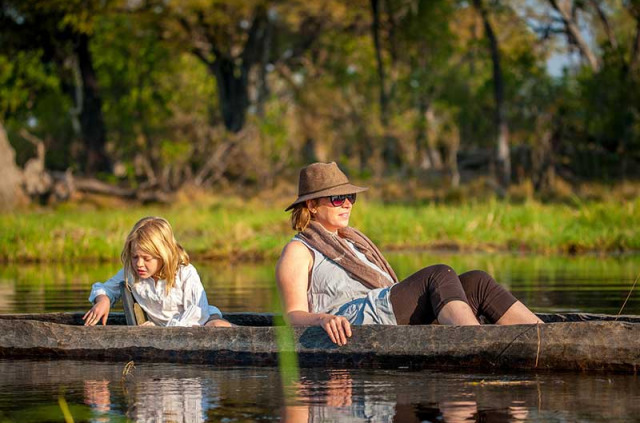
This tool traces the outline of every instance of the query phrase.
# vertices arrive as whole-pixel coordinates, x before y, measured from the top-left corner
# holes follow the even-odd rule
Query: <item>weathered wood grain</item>
[[[295,342],[292,346],[278,345],[277,331],[289,331],[284,327],[270,327],[272,315],[239,313],[225,316],[232,321],[257,324],[227,328],[172,328],[123,326],[124,316],[112,313],[109,326],[86,327],[77,325],[80,313],[61,313],[47,315],[24,315],[0,316],[0,357],[9,358],[87,359],[119,361],[129,360],[195,363],[211,363],[223,365],[276,365],[279,351],[296,351],[301,366],[345,367],[426,368],[472,367],[541,370],[606,370],[635,372],[640,364],[640,324],[627,321],[600,320],[570,321],[540,325],[521,325],[507,326],[485,325],[474,327],[430,325],[426,326],[353,326],[353,335],[346,346],[333,345],[320,327],[295,327],[289,332]]]

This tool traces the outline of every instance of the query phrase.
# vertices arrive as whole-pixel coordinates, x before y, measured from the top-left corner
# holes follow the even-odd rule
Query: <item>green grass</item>
[[[585,201],[575,200],[571,203],[544,204],[533,200],[518,204],[498,200],[472,201],[456,205],[431,203],[421,204],[384,203],[376,200],[368,200],[363,196],[354,208],[351,224],[364,232],[384,250],[421,249],[453,249],[463,251],[517,251],[547,254],[596,252],[609,253],[640,251],[640,199],[621,201]],[[180,201],[171,207],[146,207],[142,206],[102,208],[77,205],[0,214],[0,260],[4,262],[30,262],[111,261],[118,258],[126,234],[139,218],[150,215],[160,215],[172,222],[177,238],[194,258],[233,260],[271,260],[278,257],[283,246],[294,234],[289,225],[289,214],[284,212],[282,203],[274,205],[264,200],[225,199]]]

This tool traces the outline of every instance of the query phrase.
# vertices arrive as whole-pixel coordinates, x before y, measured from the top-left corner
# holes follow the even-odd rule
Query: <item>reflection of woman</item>
[[[276,269],[276,277],[287,315],[293,325],[318,325],[324,328],[333,342],[343,346],[351,333],[350,324],[428,324],[436,321],[442,324],[461,325],[479,325],[478,317],[483,316],[491,322],[499,324],[534,324],[542,321],[484,271],[473,271],[458,275],[447,265],[437,265],[426,267],[399,283],[391,267],[375,245],[362,233],[349,226],[350,214],[358,192],[368,189],[352,185],[334,162],[311,164],[300,171],[298,197],[286,210],[292,209],[292,227],[299,232],[284,248]]]
[[[281,413],[281,420],[286,423],[343,422],[361,423],[368,422],[392,423],[396,411],[396,403],[382,398],[376,395],[368,395],[365,388],[366,382],[361,380],[359,386],[354,387],[354,382],[349,372],[340,370],[329,370],[322,375],[330,378],[325,381],[316,381],[311,385],[301,385],[296,399],[298,403],[285,405]],[[360,392],[354,394],[354,389]]]

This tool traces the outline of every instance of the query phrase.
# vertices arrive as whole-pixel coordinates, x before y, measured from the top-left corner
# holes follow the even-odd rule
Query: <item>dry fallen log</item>
[[[156,202],[157,203],[168,203],[172,200],[172,195],[157,189],[144,189],[146,188],[135,189],[116,186],[93,178],[75,178],[74,181],[75,190],[82,193],[98,194],[117,197],[125,199],[136,200],[146,203]]]

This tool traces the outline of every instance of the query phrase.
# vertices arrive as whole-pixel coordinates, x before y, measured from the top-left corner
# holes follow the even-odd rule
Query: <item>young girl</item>
[[[111,305],[120,298],[120,285],[124,282],[149,319],[142,325],[165,326],[206,326],[229,327],[230,323],[223,319],[219,309],[208,304],[207,297],[195,267],[190,264],[188,253],[176,242],[171,226],[166,219],[158,217],[145,217],[136,223],[126,239],[121,258],[124,267],[115,276],[103,283],[98,282],[93,285],[89,300],[95,304],[83,317],[86,326],[92,326],[100,322],[106,325]]]

